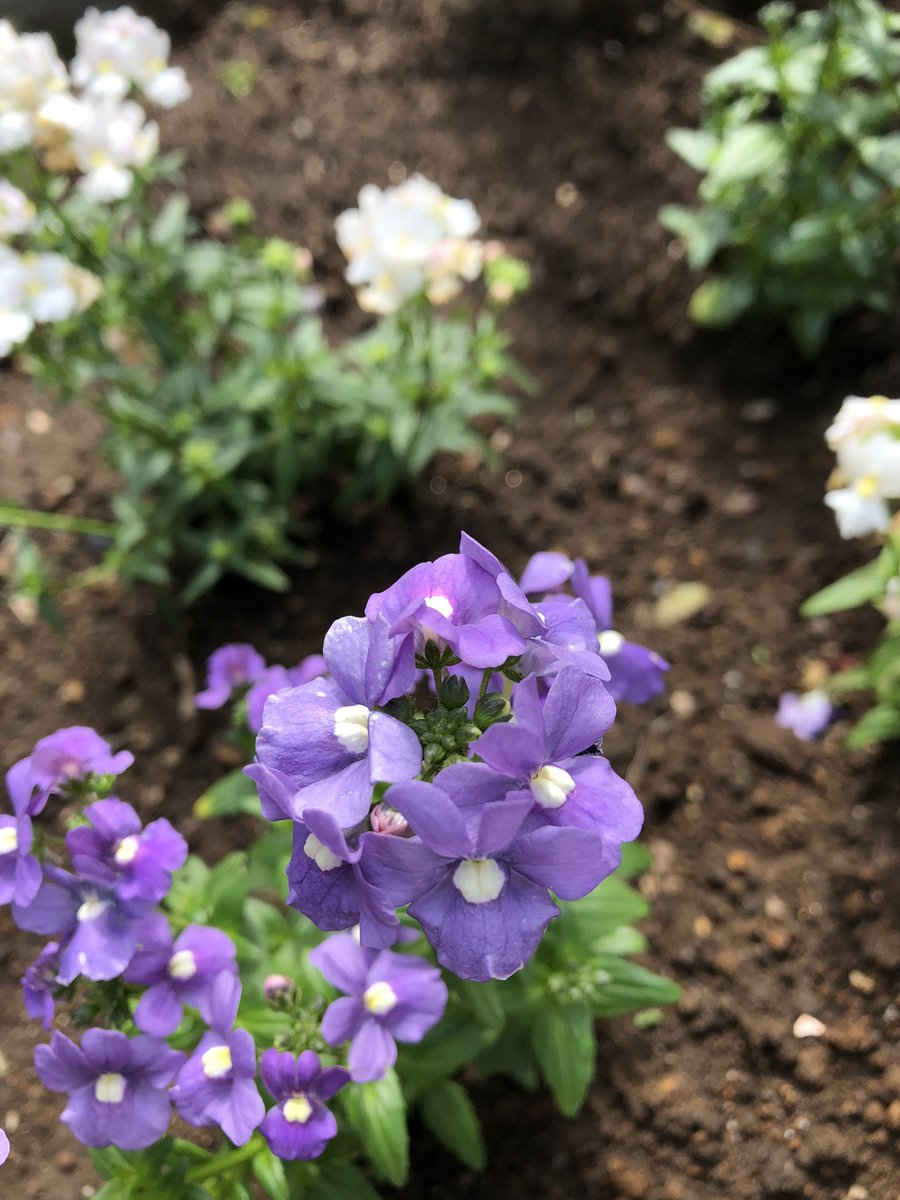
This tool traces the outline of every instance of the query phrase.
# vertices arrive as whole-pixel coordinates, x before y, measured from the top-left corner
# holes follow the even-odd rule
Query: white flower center
[[[622,634],[614,630],[610,629],[599,633],[597,637],[598,645],[601,656],[614,656],[619,653],[625,640]]]
[[[453,884],[467,902],[474,904],[488,903],[497,899],[503,889],[506,879],[505,874],[494,859],[466,859],[459,863],[453,874]]]
[[[138,838],[134,836],[127,836],[119,842],[114,855],[116,864],[120,866],[126,866],[132,863],[136,857],[140,848],[140,842]]]
[[[574,780],[569,773],[561,768],[551,765],[545,765],[531,777],[530,788],[537,803],[543,807],[553,809],[559,808],[564,804],[576,785]]]
[[[295,1095],[285,1101],[282,1109],[285,1119],[290,1123],[306,1124],[313,1112],[313,1107],[307,1097],[302,1095]]]
[[[232,1057],[230,1049],[227,1045],[217,1045],[205,1051],[201,1057],[201,1063],[203,1071],[207,1078],[215,1080],[224,1078],[232,1070]]]
[[[82,903],[77,911],[77,918],[79,922],[94,920],[98,919],[109,908],[109,901],[96,897],[88,897]]]
[[[18,841],[17,830],[15,826],[9,826],[0,828],[0,855],[5,855],[15,852],[18,848]]]
[[[312,860],[321,871],[326,872],[334,869],[342,865],[342,860],[320,842],[314,835],[310,834],[304,843],[303,850],[307,857]]]
[[[370,712],[365,705],[358,704],[341,707],[335,710],[333,733],[343,747],[353,753],[362,753],[367,749],[369,740],[368,727]]]
[[[384,981],[377,981],[369,986],[364,993],[363,1002],[366,1009],[374,1015],[379,1016],[384,1015],[391,1011],[398,1003],[398,997],[390,984]]]
[[[185,981],[192,979],[197,973],[198,968],[194,953],[189,950],[181,950],[174,953],[170,958],[168,965],[168,973],[174,980]]]
[[[123,1099],[126,1087],[126,1078],[119,1073],[106,1073],[99,1076],[95,1082],[94,1090],[96,1101],[107,1104],[119,1104]]]
[[[452,619],[454,612],[454,607],[448,597],[442,594],[435,594],[424,598],[424,605],[439,613],[448,620]]]

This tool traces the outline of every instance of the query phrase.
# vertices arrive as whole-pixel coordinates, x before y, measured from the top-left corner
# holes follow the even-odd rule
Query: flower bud
[[[374,832],[387,835],[404,836],[408,833],[409,827],[405,818],[398,812],[388,805],[379,803],[373,809],[370,815],[371,828]]]
[[[294,994],[295,986],[294,981],[283,975],[273,974],[267,977],[264,983],[264,995],[269,1003],[277,1007],[286,1007]]]

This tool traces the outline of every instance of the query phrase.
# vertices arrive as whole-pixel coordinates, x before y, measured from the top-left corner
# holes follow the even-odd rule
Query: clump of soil
[[[692,278],[654,216],[662,202],[691,200],[696,178],[663,147],[665,128],[696,118],[699,82],[718,54],[685,30],[681,6],[632,0],[614,5],[346,0],[345,4],[278,5],[257,29],[246,5],[230,5],[178,48],[196,97],[163,121],[163,144],[186,147],[191,200],[201,217],[231,194],[250,197],[265,229],[311,246],[329,297],[328,318],[336,330],[361,327],[333,239],[332,220],[364,184],[417,168],[478,205],[487,231],[530,260],[536,285],[510,319],[521,358],[539,383],[511,437],[499,436],[506,468],[492,475],[474,462],[443,461],[387,510],[341,526],[321,511],[314,569],[300,575],[288,600],[227,586],[176,635],[155,615],[152,598],[109,591],[68,601],[66,639],[2,613],[4,765],[57,725],[91,722],[139,756],[121,791],[146,813],[175,817],[203,854],[233,846],[238,828],[203,829],[187,815],[191,802],[227,760],[220,721],[190,713],[190,694],[206,653],[224,640],[253,640],[270,658],[291,661],[319,646],[324,629],[413,562],[452,549],[464,527],[518,569],[534,549],[555,546],[583,555],[615,581],[618,627],[652,645],[672,663],[670,695],[648,709],[623,712],[606,748],[643,797],[656,866],[642,886],[653,903],[647,964],[681,982],[685,997],[653,1030],[613,1021],[601,1033],[597,1083],[581,1116],[566,1122],[546,1098],[492,1082],[475,1090],[492,1157],[483,1177],[466,1174],[417,1129],[410,1197],[506,1200],[530,1193],[545,1200],[884,1200],[896,1190],[900,1055],[896,754],[846,753],[841,743],[854,709],[818,745],[806,746],[771,723],[779,693],[866,650],[879,627],[866,613],[803,623],[796,614],[803,597],[861,560],[866,547],[841,544],[821,496],[831,464],[821,433],[846,391],[898,392],[897,329],[864,318],[839,327],[824,358],[804,366],[779,331],[759,325],[713,336],[694,332],[684,314]],[[77,1197],[94,1176],[29,1067],[38,1030],[21,1019],[16,980],[37,948],[0,916],[4,1031],[0,1108],[15,1147],[3,1179],[21,1197]],[[74,410],[58,417],[17,378],[5,378],[0,406],[3,488],[32,503],[103,512],[104,484],[89,451],[97,430]],[[705,583],[711,599],[698,615],[666,629],[655,624],[655,599],[685,580]],[[259,65],[258,83],[245,101],[231,99],[219,79],[223,62],[240,59]],[[791,1030],[803,1012],[826,1024],[823,1037],[799,1040]]]

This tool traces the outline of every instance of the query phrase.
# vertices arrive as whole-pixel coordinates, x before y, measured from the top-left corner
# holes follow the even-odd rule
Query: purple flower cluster
[[[219,709],[237,697],[245,698],[247,723],[251,732],[255,734],[260,730],[265,703],[270,696],[285,689],[299,686],[324,674],[326,669],[322,655],[310,655],[292,669],[279,664],[267,665],[263,657],[250,644],[236,643],[220,647],[208,658],[206,686],[194,698],[195,706],[200,709]]]
[[[527,963],[559,909],[552,895],[574,901],[594,889],[620,862],[620,846],[639,833],[643,814],[635,796],[598,749],[615,716],[615,696],[641,701],[659,692],[666,665],[658,656],[613,634],[608,582],[558,554],[535,555],[519,584],[491,552],[463,533],[459,552],[413,567],[391,587],[370,597],[364,618],[344,617],[330,628],[323,647],[327,675],[269,697],[249,774],[256,782],[265,816],[294,823],[294,850],[288,869],[290,903],[326,931],[360,927],[361,955],[386,950],[396,941],[400,905],[420,923],[441,964],[465,979],[505,978]],[[351,1040],[353,1077],[391,1059],[392,1038],[408,1036],[398,1007],[399,1026],[367,1019],[358,958],[345,1004],[326,1022],[338,1040]],[[423,706],[416,688],[425,672],[430,678],[434,700]],[[336,951],[316,950],[327,976]]]

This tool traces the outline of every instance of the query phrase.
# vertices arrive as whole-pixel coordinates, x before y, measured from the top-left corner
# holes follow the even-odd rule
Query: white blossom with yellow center
[[[209,1079],[216,1080],[225,1078],[232,1069],[232,1057],[230,1049],[227,1045],[222,1044],[209,1048],[201,1055],[201,1064],[204,1075]]]
[[[368,1012],[376,1016],[386,1015],[396,1007],[398,1000],[396,993],[390,984],[385,981],[376,981],[367,988],[363,995],[363,1003]]]
[[[297,1095],[289,1097],[284,1103],[282,1110],[285,1118],[289,1123],[304,1124],[308,1121],[313,1112],[313,1107],[306,1095]]]

